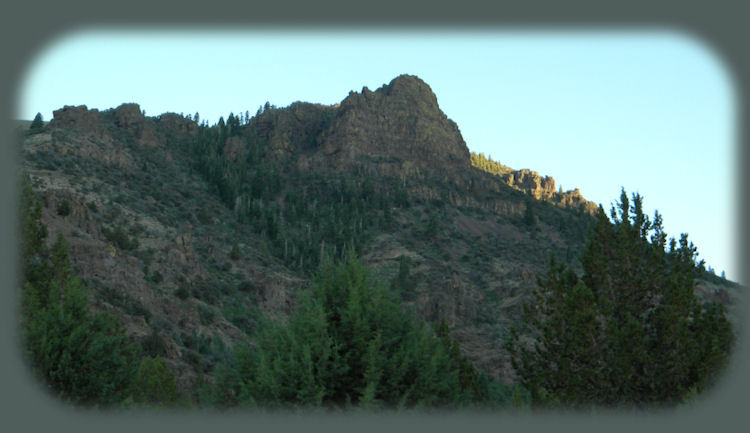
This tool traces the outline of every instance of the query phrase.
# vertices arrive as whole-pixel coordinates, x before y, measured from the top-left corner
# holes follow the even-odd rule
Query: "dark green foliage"
[[[28,175],[24,174],[21,181],[20,208],[21,242],[21,263],[24,281],[34,285],[41,285],[49,283],[46,273],[48,267],[46,260],[48,251],[45,245],[47,234],[47,227],[41,223],[42,203],[38,196],[33,192]]]
[[[435,326],[435,333],[443,345],[444,350],[448,353],[453,365],[453,370],[458,372],[459,385],[462,392],[464,401],[470,401],[476,404],[481,404],[488,400],[489,394],[487,381],[483,382],[480,378],[480,374],[461,351],[457,341],[451,338],[449,334],[450,330],[444,318]]]
[[[252,282],[247,280],[244,280],[239,283],[238,288],[240,292],[248,293],[252,294],[257,292],[258,288]]]
[[[43,131],[44,127],[44,124],[43,119],[41,113],[37,113],[31,124],[29,128],[29,133],[32,134],[38,133]]]
[[[179,288],[175,290],[174,294],[180,299],[183,300],[187,299],[190,295],[190,293],[188,289],[183,286],[180,286]]]
[[[360,166],[341,173],[332,172],[327,174],[297,171],[293,160],[283,160],[269,150],[269,139],[263,122],[277,122],[283,111],[295,108],[279,109],[270,107],[262,113],[262,118],[245,125],[220,122],[214,127],[202,126],[196,136],[185,145],[193,161],[193,167],[209,184],[225,206],[233,211],[238,221],[246,224],[267,240],[270,252],[290,267],[308,273],[315,272],[324,257],[344,258],[347,250],[354,250],[357,254],[375,230],[392,224],[391,208],[408,205],[408,199],[400,182],[377,188]],[[240,156],[228,156],[224,152],[231,129],[234,144],[243,143]],[[316,145],[303,136],[293,139],[303,148]],[[233,247],[229,257],[235,261],[241,257],[239,249]],[[199,213],[198,218],[203,222],[207,221]]]
[[[238,260],[241,256],[241,255],[238,244],[235,242],[230,252],[230,259],[234,261]]]
[[[58,215],[63,216],[67,216],[70,214],[71,210],[70,203],[67,199],[62,199],[58,204],[56,208],[56,211]]]
[[[524,201],[525,207],[523,219],[523,223],[528,227],[532,227],[536,226],[537,221],[537,217],[533,207],[534,205],[532,199],[526,197]]]
[[[40,221],[39,202],[31,190],[27,178],[23,178],[22,183],[21,203],[23,276],[22,281],[22,326],[25,355],[33,371],[51,392],[66,402],[88,405],[111,406],[124,400],[134,372],[133,365],[138,353],[136,346],[125,337],[117,320],[112,315],[100,314],[90,317],[88,310],[88,299],[83,284],[73,273],[70,266],[67,243],[60,235],[50,250],[42,243],[47,231]]]
[[[113,243],[117,247],[123,250],[133,250],[138,249],[139,243],[136,237],[130,237],[125,229],[120,225],[116,225],[112,230],[106,227],[102,227],[102,233],[106,239]]]
[[[416,287],[416,279],[410,273],[410,259],[406,256],[401,256],[399,260],[399,269],[397,274],[391,282],[391,290],[396,294],[400,295],[402,299],[409,300],[413,298]]]
[[[145,355],[153,357],[160,356],[164,356],[166,353],[166,344],[159,332],[154,329],[150,335],[146,337],[141,340],[141,346],[145,354]]]
[[[683,233],[679,242],[671,238],[668,248],[659,213],[651,221],[642,213],[642,198],[634,193],[631,204],[623,190],[616,210],[612,209],[610,221],[600,207],[598,222],[592,231],[582,258],[584,274],[580,279],[570,270],[552,261],[547,281],[541,281],[534,305],[525,305],[525,322],[533,338],[533,344],[526,344],[516,329],[508,347],[514,355],[513,364],[536,404],[575,406],[673,406],[713,384],[728,359],[733,340],[731,328],[720,304],[700,305],[694,292],[696,279],[703,272],[703,261],[696,262],[696,249]]]
[[[213,284],[200,280],[195,282],[192,288],[191,293],[192,296],[205,302],[212,305],[216,305],[218,303],[221,296],[221,290],[217,285]]]
[[[460,358],[455,362],[441,340],[430,329],[415,322],[414,318],[401,309],[396,295],[385,287],[374,286],[362,263],[350,256],[346,262],[336,264],[327,260],[315,279],[312,293],[302,299],[298,309],[286,325],[269,322],[257,333],[254,347],[241,345],[236,348],[233,364],[218,368],[215,402],[220,405],[258,405],[264,407],[307,407],[316,406],[346,408],[352,406],[371,408],[430,407],[453,407],[467,401],[473,390],[462,387]],[[471,384],[468,366],[466,376]]]
[[[135,375],[132,385],[132,395],[133,399],[136,403],[147,404],[151,406],[168,406],[173,405],[177,402],[179,394],[178,394],[175,382],[175,378],[169,367],[164,359],[157,355],[154,357],[149,356],[142,361]]]
[[[198,305],[197,309],[199,314],[201,324],[207,326],[211,324],[215,319],[215,313],[212,308],[202,305]]]
[[[150,281],[155,284],[160,284],[163,280],[163,276],[160,271],[157,270],[152,273],[150,277]]]

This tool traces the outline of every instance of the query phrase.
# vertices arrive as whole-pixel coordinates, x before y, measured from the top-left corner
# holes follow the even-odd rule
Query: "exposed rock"
[[[127,103],[119,106],[114,110],[114,122],[115,126],[132,134],[138,141],[139,145],[150,146],[158,146],[160,142],[156,135],[153,123],[150,119],[146,118],[141,110],[139,105],[134,103]]]
[[[360,93],[352,92],[341,103],[332,125],[321,137],[321,151],[335,167],[349,166],[363,156],[370,162],[398,163],[406,160],[418,169],[449,170],[463,169],[470,166],[469,152],[457,126],[440,110],[436,97],[428,85],[415,76],[401,75],[374,92],[366,88]]]
[[[64,106],[63,108],[53,111],[53,118],[48,126],[51,128],[59,128],[74,129],[85,133],[99,136],[103,135],[105,131],[101,124],[100,112],[96,109],[89,110],[85,104],[80,106]]]
[[[555,190],[555,179],[549,176],[542,176],[536,172],[528,169],[520,169],[499,176],[510,186],[514,188],[525,192],[538,200],[546,200],[561,206],[580,210],[591,214],[595,214],[598,208],[596,204],[585,199],[578,188],[563,192]]]
[[[546,199],[552,197],[555,192],[555,182],[553,178],[549,176],[543,177],[536,172],[528,169],[520,169],[504,175],[502,177],[509,185],[528,193],[537,199]]]
[[[268,142],[274,154],[280,157],[287,157],[292,154],[298,154],[318,148],[321,133],[328,128],[336,112],[334,107],[303,102],[295,102],[288,107],[280,109],[268,109],[250,120],[250,128],[259,139]]]
[[[138,104],[132,103],[125,103],[117,107],[114,111],[114,122],[116,126],[126,129],[137,131],[142,126],[145,121],[145,117],[142,112]]]
[[[156,122],[160,129],[167,133],[181,137],[185,137],[195,135],[199,129],[197,123],[192,120],[175,113],[164,113],[156,118]]]
[[[138,104],[129,103],[121,105],[114,109],[101,112],[96,109],[89,110],[85,105],[77,106],[67,106],[53,112],[53,118],[48,127],[53,130],[74,129],[84,133],[87,138],[92,138],[102,142],[109,142],[113,141],[112,131],[120,130],[135,137],[139,144],[149,146],[158,145],[160,141],[156,134],[152,121],[144,116]]]
[[[578,188],[573,189],[575,190],[570,190],[558,195],[559,195],[559,203],[567,207],[581,209],[591,214],[595,214],[598,208],[596,204],[585,199]]]

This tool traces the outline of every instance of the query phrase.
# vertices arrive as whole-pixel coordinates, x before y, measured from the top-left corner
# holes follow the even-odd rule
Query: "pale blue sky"
[[[469,31],[297,32],[280,30],[251,32],[93,31],[75,33],[52,41],[31,61],[18,98],[18,118],[31,119],[38,111],[49,121],[52,111],[65,105],[82,105],[103,110],[128,102],[138,102],[149,116],[169,112],[198,113],[212,123],[231,112],[254,112],[266,102],[282,107],[299,100],[333,105],[364,86],[374,90],[403,73],[419,76],[433,89],[445,114],[457,123],[470,150],[483,153],[515,169],[528,168],[553,177],[565,189],[579,188],[586,198],[609,208],[623,185],[628,192],[641,192],[650,215],[656,207],[663,216],[670,237],[686,231],[709,266],[735,280],[739,277],[735,240],[736,158],[736,105],[732,76],[709,46],[687,34],[672,32],[517,32]]]

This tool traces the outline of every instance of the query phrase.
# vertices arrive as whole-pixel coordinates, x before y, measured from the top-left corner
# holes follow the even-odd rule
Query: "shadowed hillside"
[[[47,125],[23,136],[23,167],[42,203],[41,220],[49,229],[48,244],[60,234],[68,241],[72,267],[89,289],[91,310],[111,313],[121,321],[126,335],[152,356],[159,355],[174,374],[178,390],[198,402],[202,391],[217,381],[217,367],[231,359],[233,345],[256,342],[261,324],[271,316],[284,321],[297,307],[324,262],[360,256],[374,281],[395,290],[403,307],[421,321],[436,324],[443,319],[465,358],[489,379],[510,386],[517,380],[504,345],[511,326],[519,321],[522,302],[531,300],[539,278],[547,274],[550,255],[580,273],[580,257],[598,208],[575,191],[555,190],[555,180],[527,169],[515,170],[470,152],[456,124],[445,116],[429,86],[415,76],[402,75],[375,91],[352,92],[334,107],[301,102],[280,109],[267,104],[253,116],[231,114],[214,125],[173,113],[147,118],[136,103],[101,111],[83,106],[61,108]],[[739,286],[707,275],[698,287],[702,299],[720,301],[735,314]]]

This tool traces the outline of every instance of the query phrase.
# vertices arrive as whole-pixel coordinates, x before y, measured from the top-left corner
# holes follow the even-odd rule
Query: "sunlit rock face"
[[[416,76],[402,75],[373,92],[365,87],[361,93],[352,92],[340,103],[336,116],[331,125],[322,135],[320,142],[320,151],[333,166],[344,167],[365,159],[372,162],[380,161],[387,163],[430,170],[453,170],[470,168],[470,154],[458,128],[440,109],[435,95],[427,84]]]

